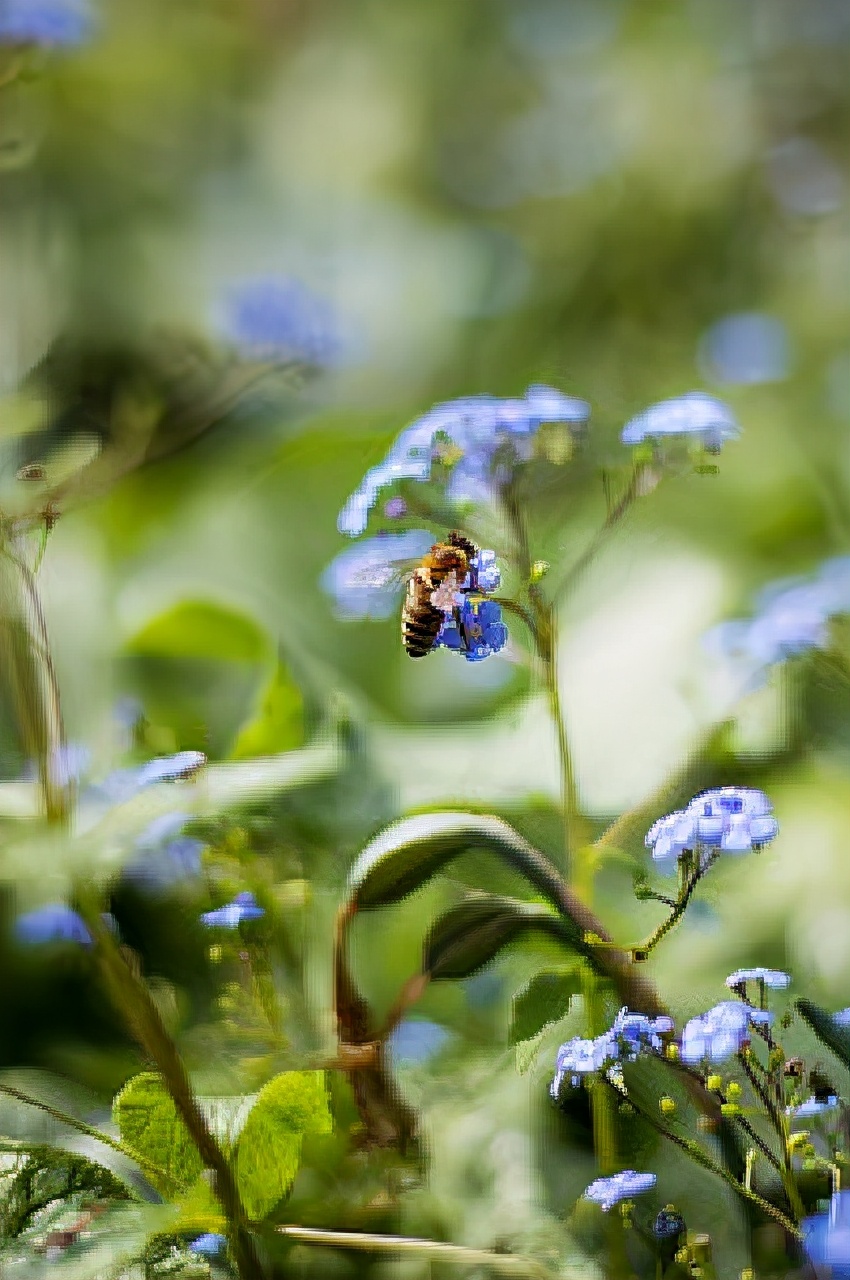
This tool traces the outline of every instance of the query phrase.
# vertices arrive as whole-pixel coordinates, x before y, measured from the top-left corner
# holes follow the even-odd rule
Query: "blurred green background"
[[[369,834],[412,807],[466,805],[501,812],[553,854],[558,847],[556,741],[516,633],[507,652],[475,667],[442,652],[415,666],[402,653],[396,622],[341,622],[318,581],[343,542],[335,523],[342,502],[403,426],[438,400],[481,392],[513,396],[540,380],[592,403],[589,442],[529,504],[533,555],[567,566],[605,517],[601,472],[625,478],[630,460],[618,437],[625,420],[653,401],[701,387],[728,400],[744,428],[709,475],[685,470],[642,501],[564,606],[562,687],[585,811],[600,826],[657,789],[712,724],[735,717],[719,781],[761,785],[773,798],[782,833],[767,852],[714,870],[697,912],[652,960],[653,975],[679,1016],[714,1003],[729,969],[753,963],[788,967],[801,991],[833,1008],[850,1004],[848,654],[817,655],[775,671],[766,687],[745,695],[699,644],[713,623],[747,613],[758,587],[850,549],[850,7],[836,0],[375,0],[103,0],[96,35],[80,49],[46,55],[36,74],[0,84],[0,384],[10,437],[27,411],[58,437],[80,415],[76,352],[110,369],[109,404],[137,385],[152,342],[213,360],[221,295],[245,275],[292,274],[334,305],[353,356],[300,389],[271,380],[244,395],[201,437],[61,515],[40,572],[70,738],[92,748],[96,776],[119,762],[128,737],[113,714],[119,699],[136,698],[146,717],[136,751],[205,750],[213,760],[289,749],[322,734],[343,707],[355,745],[340,776],[203,831],[216,855],[215,886],[251,884],[277,914],[272,978],[284,1036],[229,1016],[196,914],[211,903],[207,890],[165,902],[125,901],[121,929],[170,991],[188,1063],[213,1092],[255,1087],[272,1065],[329,1044],[331,919],[351,860]],[[407,1225],[426,1232],[431,1208],[453,1238],[489,1246],[502,1235],[563,1246],[562,1216],[594,1172],[589,1152],[560,1133],[545,1093],[555,1047],[579,1025],[561,1022],[523,1074],[506,1039],[511,996],[536,961],[518,952],[463,988],[432,991],[420,1008],[452,1037],[429,1063],[400,1068],[432,1146],[431,1181]],[[119,1086],[135,1061],[82,976],[27,958],[25,985],[3,984],[3,1062],[59,1069],[104,1094]],[[457,891],[446,882],[357,931],[358,973],[372,1002],[385,1009],[415,965],[428,916]],[[660,1199],[685,1196],[694,1228],[717,1231],[727,1265],[743,1265],[735,1211],[699,1172],[685,1194],[679,1163],[661,1169]],[[765,378],[719,353],[711,326],[743,312],[780,322],[779,353]],[[601,869],[599,909],[618,937],[637,942],[657,919],[630,895],[640,845]],[[46,860],[36,885],[17,880],[6,907],[66,891],[68,869]],[[24,755],[7,707],[0,742],[6,777],[20,776]],[[492,868],[470,865],[470,882],[492,887]],[[491,545],[500,552],[499,523],[484,519]],[[236,952],[222,963],[238,984]],[[91,421],[109,439],[109,414]]]

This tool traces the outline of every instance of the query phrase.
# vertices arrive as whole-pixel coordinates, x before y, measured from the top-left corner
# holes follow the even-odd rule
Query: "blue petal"
[[[65,904],[54,902],[18,917],[15,924],[16,936],[21,943],[28,945],[37,945],[57,941],[70,941],[86,946],[92,945],[93,940],[86,924],[78,914]]]

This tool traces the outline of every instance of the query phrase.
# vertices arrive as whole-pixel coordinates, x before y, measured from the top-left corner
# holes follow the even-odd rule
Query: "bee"
[[[435,543],[409,578],[401,615],[401,632],[404,648],[410,658],[422,658],[432,651],[448,614],[453,614],[462,640],[467,643],[460,610],[456,603],[457,594],[473,589],[465,585],[470,572],[471,562],[478,554],[478,549],[472,542],[456,531],[451,531],[446,542]]]

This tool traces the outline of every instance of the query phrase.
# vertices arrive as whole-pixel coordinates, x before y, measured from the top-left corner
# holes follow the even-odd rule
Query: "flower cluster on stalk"
[[[578,1087],[583,1076],[594,1074],[623,1061],[632,1061],[644,1050],[660,1052],[663,1046],[660,1036],[673,1030],[673,1020],[666,1016],[650,1018],[642,1014],[629,1012],[628,1007],[622,1007],[609,1030],[597,1037],[590,1039],[574,1038],[561,1046],[556,1059],[555,1075],[550,1087],[552,1097],[558,1099],[564,1081],[568,1078],[572,1087]]]
[[[685,809],[675,811],[657,820],[646,835],[645,843],[659,869],[666,873],[672,872],[685,852],[697,854],[703,867],[718,853],[741,854],[759,849],[773,840],[778,833],[778,823],[772,815],[772,806],[766,795],[757,789],[734,787],[723,787],[702,792],[691,800]]]

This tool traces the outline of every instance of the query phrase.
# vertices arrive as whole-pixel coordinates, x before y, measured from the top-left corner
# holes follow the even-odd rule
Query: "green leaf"
[[[573,940],[564,923],[546,907],[539,904],[482,894],[470,897],[438,918],[427,934],[424,945],[423,970],[433,981],[466,978],[488,963],[497,953],[523,933],[535,928],[543,930],[570,945]]]
[[[241,662],[265,662],[269,656],[269,640],[265,633],[253,620],[238,612],[211,601],[184,601],[150,621],[126,646],[133,653],[169,658],[199,658]]]
[[[113,1117],[126,1146],[164,1171],[168,1178],[158,1179],[151,1175],[151,1182],[162,1195],[172,1195],[175,1188],[186,1189],[196,1182],[203,1169],[202,1161],[185,1125],[159,1076],[154,1073],[142,1073],[132,1078],[114,1099]]]
[[[232,759],[237,760],[270,755],[299,748],[304,741],[303,702],[300,692],[283,664],[278,663],[272,678],[262,694],[260,706],[255,716],[240,730],[230,754]]]
[[[349,879],[349,889],[355,905],[361,909],[378,907],[399,901],[420,887],[450,861],[471,850],[491,851],[555,903],[564,887],[551,865],[507,823],[497,817],[450,811],[420,814],[394,823],[367,845],[354,864]]]
[[[512,1004],[512,1019],[509,1042],[514,1045],[534,1037],[546,1026],[563,1018],[569,1010],[571,997],[581,992],[581,983],[579,971],[574,966],[542,971],[533,977],[514,997]]]
[[[271,1080],[261,1091],[240,1135],[235,1152],[237,1181],[246,1211],[252,1219],[264,1218],[290,1190],[300,1164],[302,1144],[305,1135],[331,1132],[332,1122],[323,1072],[284,1072]]]
[[[844,1066],[850,1068],[850,1030],[836,1023],[834,1017],[825,1010],[808,999],[802,998],[795,1001],[796,1009],[813,1030],[819,1039],[831,1050]]]

